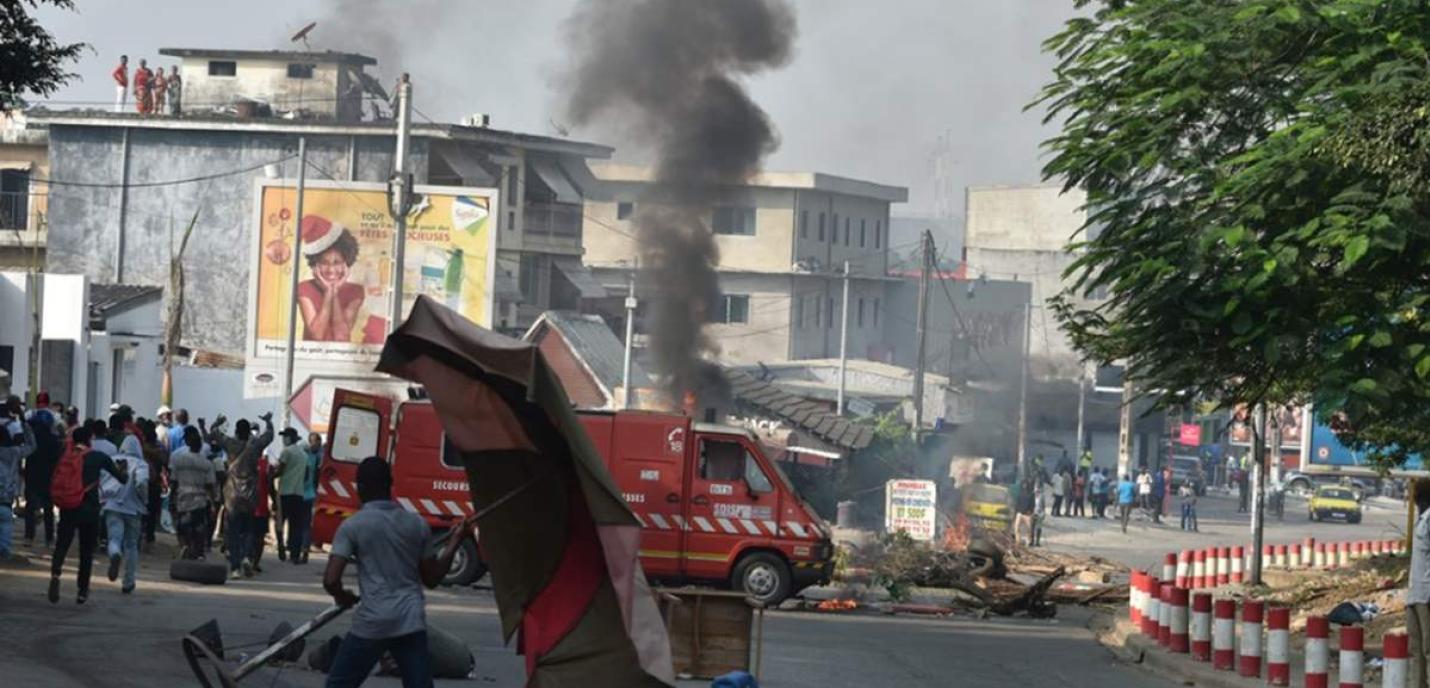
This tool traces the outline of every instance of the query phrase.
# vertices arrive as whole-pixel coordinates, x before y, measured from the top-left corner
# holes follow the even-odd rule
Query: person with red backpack
[[[79,536],[79,566],[77,578],[77,604],[83,604],[87,601],[93,561],[100,523],[100,503],[98,489],[101,473],[108,473],[121,483],[128,483],[128,473],[118,467],[110,456],[90,448],[92,437],[88,428],[81,426],[72,431],[70,443],[57,465],[51,481],[51,495],[53,503],[60,509],[59,525],[51,567],[51,576],[47,596],[51,604],[59,601],[60,583],[64,562],[71,544]]]

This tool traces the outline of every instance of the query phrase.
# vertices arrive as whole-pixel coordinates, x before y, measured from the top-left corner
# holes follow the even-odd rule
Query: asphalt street
[[[1214,487],[1210,494],[1199,499],[1198,508],[1199,530],[1194,532],[1180,530],[1180,509],[1175,499],[1159,525],[1137,511],[1125,535],[1116,519],[1050,518],[1045,519],[1044,544],[1052,550],[1080,554],[1092,554],[1137,567],[1158,566],[1167,552],[1222,545],[1250,544],[1250,514],[1238,512],[1238,501],[1235,496]],[[1338,521],[1313,522],[1309,520],[1306,499],[1288,495],[1282,520],[1268,514],[1264,534],[1266,544],[1289,544],[1310,536],[1324,542],[1396,538],[1404,534],[1406,522],[1405,506],[1393,499],[1368,497],[1362,523],[1354,524]]]
[[[63,688],[98,685],[114,688],[197,685],[182,657],[179,638],[206,621],[216,618],[231,656],[257,651],[278,622],[300,623],[330,603],[318,585],[324,560],[316,555],[306,567],[284,565],[269,557],[261,577],[210,587],[167,581],[167,558],[157,554],[145,556],[136,593],[127,597],[103,577],[103,566],[98,564],[89,603],[75,605],[73,568],[67,571],[61,603],[52,606],[44,597],[48,561],[38,554],[29,568],[0,568],[0,626],[6,630],[0,644],[0,684],[41,688]],[[947,619],[856,614],[771,613],[766,621],[762,685],[782,688],[877,685],[892,688],[956,685],[973,687],[1111,685],[1134,688],[1172,685],[1142,670],[1116,663],[1086,629],[1086,611],[1064,609],[1060,618],[1050,621]],[[473,647],[477,666],[474,679],[438,682],[444,686],[521,686],[524,678],[522,659],[502,642],[494,601],[488,591],[442,589],[428,594],[429,622],[459,635]],[[303,668],[267,669],[244,680],[246,686],[322,686],[324,676]],[[345,617],[315,635],[320,640],[347,629]],[[367,685],[396,686],[395,678],[374,678]]]

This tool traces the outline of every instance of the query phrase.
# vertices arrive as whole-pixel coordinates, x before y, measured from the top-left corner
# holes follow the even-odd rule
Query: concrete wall
[[[361,102],[361,97],[338,99],[346,92],[349,81],[345,73],[346,67],[338,64],[315,64],[312,79],[294,79],[288,77],[288,60],[238,59],[235,77],[209,76],[208,67],[210,61],[224,59],[220,57],[191,57],[183,59],[181,71],[184,86],[181,105],[186,114],[202,114],[239,99],[250,99],[266,102],[282,110],[302,108],[320,116],[351,120],[356,119]],[[157,69],[158,63],[149,66]]]
[[[708,335],[720,346],[719,361],[729,364],[749,364],[757,362],[786,360],[789,355],[789,341],[792,321],[791,278],[786,275],[759,275],[740,273],[721,273],[720,286],[723,295],[749,295],[749,321],[741,324],[709,324],[706,329]]]
[[[9,383],[13,392],[18,393],[28,387],[30,372],[28,357],[32,334],[32,319],[27,295],[29,282],[26,273],[7,272],[0,274],[0,346],[9,347],[13,354]]]
[[[820,191],[797,191],[795,219],[797,234],[794,252],[797,259],[815,262],[825,270],[836,271],[842,269],[843,260],[849,260],[852,274],[882,275],[887,269],[889,219],[889,202]],[[819,228],[821,216],[825,224],[825,238],[821,242]],[[861,232],[864,240],[860,246]],[[838,227],[833,226],[837,218]]]
[[[97,187],[57,186],[51,189],[51,226],[48,257],[48,271],[84,274],[94,282],[167,286],[171,237],[179,235],[197,210],[199,220],[184,260],[187,272],[184,342],[191,346],[239,354],[244,348],[249,282],[248,269],[254,230],[254,180],[264,176],[262,165],[296,151],[295,134],[148,129],[129,129],[129,182],[133,184],[215,176],[202,182],[128,188],[126,213],[120,214],[122,189],[109,187],[122,178],[123,128],[53,125],[50,130],[52,170],[56,178],[102,185]],[[346,178],[350,138],[343,136],[308,137],[309,178]],[[384,181],[392,164],[393,141],[386,137],[355,137],[357,181]],[[412,154],[418,183],[425,183],[427,140],[415,139]],[[122,225],[125,239],[123,275],[118,274],[116,259]],[[281,178],[296,177],[295,159],[277,166]],[[246,173],[213,176],[250,168]]]
[[[191,423],[202,417],[211,421],[220,413],[227,415],[230,419],[245,417],[252,419],[265,412],[274,412],[276,419],[279,409],[275,399],[243,399],[243,370],[207,368],[176,365],[173,369],[174,377],[173,409],[185,408],[190,411]]]
[[[89,360],[95,386],[88,398],[94,399],[94,405],[86,410],[91,414],[101,413],[112,403],[128,404],[140,415],[151,416],[159,404],[162,380],[162,314],[160,301],[156,299],[113,314],[106,322],[106,331],[92,333],[89,346]]]
[[[89,340],[88,319],[88,283],[83,275],[46,274],[45,278],[44,299],[42,315],[42,336],[45,342],[64,342],[63,349],[67,349],[72,355],[67,363],[70,382],[67,389],[61,389],[58,380],[52,380],[42,375],[41,384],[50,394],[52,399],[83,407],[88,395],[87,365]],[[44,366],[65,365],[66,361],[41,361]]]
[[[1080,207],[1086,202],[1085,193],[1075,189],[1063,194],[1061,185],[1034,185],[1036,186],[970,187],[967,191],[966,227],[965,243],[969,247],[1037,251],[1061,250],[1079,232],[1087,215]]]

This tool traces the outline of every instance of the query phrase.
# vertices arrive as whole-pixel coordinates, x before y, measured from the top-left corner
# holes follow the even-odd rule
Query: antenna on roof
[[[311,31],[316,27],[317,23],[316,21],[309,23],[291,37],[290,42],[302,42],[307,49],[309,46],[307,38]]]

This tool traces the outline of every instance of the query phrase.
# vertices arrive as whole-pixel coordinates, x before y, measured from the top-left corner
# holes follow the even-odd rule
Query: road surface
[[[226,647],[248,645],[253,653],[280,620],[298,624],[330,603],[318,585],[324,560],[318,555],[304,568],[283,564],[269,556],[260,578],[209,587],[167,581],[167,558],[157,553],[145,557],[136,594],[124,597],[104,576],[103,558],[97,559],[90,602],[76,606],[72,568],[66,574],[61,602],[52,606],[44,597],[48,561],[39,556],[28,569],[0,568],[0,617],[6,630],[0,644],[0,668],[5,684],[35,688],[65,688],[98,685],[114,688],[197,685],[180,655],[180,637],[210,619],[218,619]],[[1055,620],[949,620],[856,613],[841,616],[772,612],[767,620],[762,685],[777,688],[818,688],[874,685],[891,688],[957,685],[968,687],[1111,685],[1133,688],[1167,687],[1172,684],[1138,669],[1117,664],[1086,630],[1086,612],[1074,608]],[[477,662],[475,680],[438,682],[444,686],[521,686],[523,661],[501,642],[495,605],[488,591],[443,589],[428,594],[429,622],[460,635],[473,647]],[[322,686],[323,675],[301,669],[267,670],[244,680],[246,686]],[[346,629],[346,617],[317,633],[320,640]],[[368,686],[397,686],[396,679],[370,679]],[[693,687],[707,682],[682,682]]]

